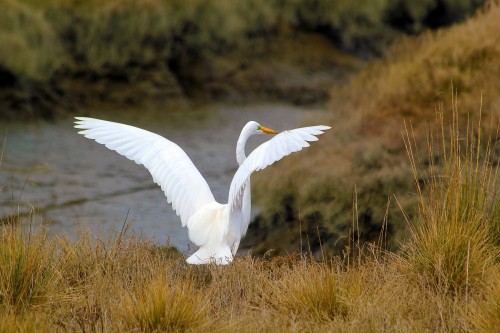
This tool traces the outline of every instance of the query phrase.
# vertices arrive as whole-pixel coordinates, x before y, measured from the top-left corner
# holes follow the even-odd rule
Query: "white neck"
[[[236,158],[239,165],[243,163],[246,158],[245,149],[246,143],[250,136],[254,134],[256,134],[249,122],[243,128],[237,142],[236,149]]]

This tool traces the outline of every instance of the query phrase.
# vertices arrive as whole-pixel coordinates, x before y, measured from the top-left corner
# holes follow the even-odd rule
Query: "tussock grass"
[[[458,112],[455,105],[453,110],[454,118],[447,134],[442,117],[438,122],[437,136],[429,135],[428,158],[430,165],[429,173],[423,176],[418,169],[415,155],[417,150],[408,132],[405,141],[409,153],[419,199],[419,212],[417,221],[409,225],[413,240],[406,247],[406,254],[411,266],[415,273],[425,278],[434,286],[448,291],[469,290],[477,286],[500,258],[500,249],[495,243],[494,225],[498,224],[495,207],[500,199],[499,194],[498,164],[491,145],[498,141],[498,130],[481,149],[481,128],[479,124],[476,128],[467,127],[467,132],[461,133],[459,129]]]
[[[338,316],[344,316],[347,311],[347,306],[346,302],[343,298],[344,291],[339,287],[335,272],[335,268],[328,265],[303,260],[284,273],[282,277],[268,286],[267,292],[263,292],[263,296],[273,309],[282,315],[287,314],[294,316],[304,317],[310,320],[325,321],[329,321]]]
[[[432,120],[435,104],[442,101],[441,96],[450,94],[450,81],[460,93],[460,114],[472,114],[476,111],[480,95],[483,95],[483,117],[487,117],[492,113],[498,115],[494,110],[498,102],[497,88],[500,83],[498,77],[494,74],[499,68],[498,56],[500,52],[499,43],[500,37],[496,28],[500,11],[500,6],[493,4],[490,10],[450,29],[426,33],[416,38],[407,38],[394,45],[382,62],[374,64],[352,82],[352,86],[339,92],[340,95],[345,94],[351,97],[358,96],[356,103],[362,104],[370,126],[381,120],[393,117],[404,117],[415,121]],[[370,94],[359,94],[362,81],[364,90]]]
[[[43,331],[48,331],[54,328],[49,325],[43,322],[47,319],[44,317],[39,315],[29,314],[30,313],[16,314],[2,313],[0,316],[0,332],[5,333],[33,333]]]
[[[57,257],[52,256],[55,248],[55,241],[52,239],[48,239],[47,234],[42,230],[35,233],[25,234],[15,226],[7,226],[2,228],[0,238],[0,305],[15,312],[19,312],[29,307],[49,302],[54,290],[59,277],[58,273],[55,267],[57,263]]]
[[[476,284],[473,294],[459,289],[453,294],[434,288],[409,274],[405,258],[396,254],[386,256],[381,252],[362,255],[358,263],[346,267],[336,258],[318,262],[305,257],[292,256],[275,259],[243,257],[237,259],[228,267],[209,266],[195,267],[186,265],[183,257],[165,251],[150,243],[124,235],[121,243],[91,238],[83,232],[76,243],[63,240],[56,242],[56,250],[45,254],[58,259],[54,268],[60,277],[50,290],[46,289],[51,301],[28,305],[29,311],[15,312],[4,306],[0,306],[0,329],[4,331],[133,331],[252,332],[256,331],[299,332],[331,331],[342,332],[469,332],[495,327],[496,313],[492,307],[497,300],[494,295],[496,279],[492,275]]]
[[[124,308],[126,325],[132,328],[137,327],[144,332],[171,331],[191,331],[207,325],[209,310],[209,304],[207,296],[202,290],[198,290],[192,281],[185,279],[183,280],[169,281],[162,276],[160,276],[144,288],[137,290],[134,295],[127,295],[124,301]]]
[[[275,167],[268,168],[254,177],[255,199],[263,210],[252,238],[261,251],[272,246],[291,252],[300,247],[300,239],[311,238],[320,230],[324,247],[336,251],[342,251],[348,237],[353,199],[356,192],[361,240],[376,240],[387,223],[388,245],[391,250],[396,250],[407,234],[401,207],[411,216],[419,205],[418,197],[411,194],[414,190],[413,177],[401,136],[404,131],[404,120],[411,121],[416,141],[422,150],[426,149],[426,124],[433,124],[438,104],[443,104],[444,122],[452,120],[451,89],[459,91],[456,100],[460,117],[470,117],[470,121],[478,122],[480,108],[483,125],[495,128],[499,121],[499,100],[500,82],[497,74],[500,69],[500,31],[497,26],[500,19],[500,6],[493,4],[491,9],[465,22],[443,30],[401,40],[392,47],[381,61],[372,63],[347,84],[337,86],[332,89],[330,113],[323,122],[333,126],[334,130],[325,136],[303,156],[291,156]],[[493,156],[498,156],[498,146],[492,141]],[[466,120],[460,123],[460,129],[465,134]],[[319,241],[313,242],[313,248],[319,253]],[[483,137],[478,145],[486,145],[487,141]],[[427,162],[421,159],[419,167],[424,167]],[[289,234],[288,228],[294,237],[282,237]],[[495,215],[499,216],[497,203]],[[493,229],[499,225],[490,224]]]

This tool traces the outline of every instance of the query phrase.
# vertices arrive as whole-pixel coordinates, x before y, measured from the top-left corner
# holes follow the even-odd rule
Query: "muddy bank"
[[[138,107],[151,104],[166,108],[172,100],[198,98],[227,102],[238,102],[250,100],[284,101],[300,104],[323,102],[327,97],[331,81],[340,80],[357,65],[339,50],[364,58],[380,56],[389,44],[403,34],[413,34],[462,20],[482,5],[482,0],[453,1],[431,0],[421,4],[408,0],[367,2],[363,1],[300,0],[292,2],[253,0],[243,2],[206,0],[181,1],[171,0],[110,0],[103,4],[97,1],[61,1],[7,0],[0,5],[0,118],[54,118],[75,108],[99,105],[107,107]]]
[[[333,125],[333,130],[325,133],[317,143],[308,149],[307,156],[293,155],[282,161],[279,168],[270,167],[252,176],[254,202],[261,206],[261,214],[249,228],[249,234],[244,245],[253,247],[253,253],[263,254],[271,247],[278,249],[274,253],[288,253],[298,250],[311,250],[316,253],[343,251],[348,242],[367,241],[379,244],[383,241],[389,249],[396,250],[404,241],[409,220],[419,224],[414,218],[420,208],[415,184],[421,185],[433,172],[442,173],[447,164],[443,152],[449,144],[444,141],[437,145],[436,133],[443,129],[447,136],[452,128],[460,130],[461,136],[455,144],[460,143],[460,154],[469,157],[471,153],[464,147],[469,142],[476,142],[482,155],[494,151],[486,163],[494,168],[500,166],[500,124],[499,92],[500,88],[500,32],[497,27],[500,20],[500,9],[497,5],[489,11],[461,24],[435,34],[428,34],[404,41],[382,61],[372,64],[351,79],[347,85],[334,88],[328,115],[323,121]],[[498,181],[490,202],[500,203]],[[403,139],[408,138],[415,146],[413,159]],[[491,210],[495,221],[500,222],[500,204]],[[412,173],[412,162],[419,171],[419,177]],[[492,229],[494,235],[499,235],[497,222]],[[476,179],[481,172],[477,169],[470,179]],[[467,135],[472,133],[474,139],[467,139]],[[463,222],[469,218],[463,215]]]
[[[51,119],[82,107],[108,107],[135,108],[143,106],[168,107],[184,99],[203,101],[240,103],[244,102],[267,101],[277,102],[284,101],[299,105],[322,103],[328,98],[328,93],[334,83],[344,81],[348,75],[362,66],[362,61],[355,57],[339,50],[327,37],[312,33],[292,33],[287,36],[268,40],[257,40],[247,47],[222,54],[213,54],[207,57],[149,64],[130,63],[123,67],[106,66],[99,70],[93,70],[77,64],[55,73],[51,81],[42,83],[36,81],[24,82],[18,81],[14,74],[4,68],[0,68],[0,79],[2,87],[0,91],[0,118],[42,118]]]

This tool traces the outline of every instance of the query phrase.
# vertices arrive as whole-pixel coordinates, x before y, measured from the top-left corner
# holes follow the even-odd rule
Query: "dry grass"
[[[283,276],[264,287],[262,294],[267,304],[277,313],[282,315],[287,314],[292,317],[313,321],[323,321],[327,322],[338,316],[344,316],[347,312],[347,305],[344,299],[344,290],[340,289],[335,272],[335,264],[333,267],[324,263],[319,263],[304,261],[299,261],[291,267],[282,269]]]
[[[500,326],[500,276],[498,270],[497,270],[496,274],[492,275],[488,281],[485,281],[485,287],[481,289],[481,295],[474,300],[469,309],[468,318],[475,330],[482,333],[493,333],[497,331]]]
[[[132,269],[123,263],[125,255],[136,256],[134,246],[149,248],[144,243],[126,239],[127,248],[123,248],[124,255],[113,260],[118,268],[114,274],[106,274],[92,266],[87,268],[93,275],[82,276],[78,286],[71,283],[72,275],[62,259],[56,270],[62,274],[56,287],[50,294],[52,301],[29,305],[21,312],[10,311],[3,305],[0,310],[0,331],[111,331],[156,332],[160,331],[231,332],[273,331],[284,332],[313,332],[319,330],[345,332],[474,332],[476,328],[485,332],[493,332],[498,318],[495,308],[498,292],[495,279],[485,280],[469,294],[462,292],[451,294],[430,287],[407,273],[406,263],[399,257],[364,257],[361,265],[346,267],[337,262],[314,262],[307,258],[284,258],[280,260],[240,258],[228,267],[188,267],[178,258],[150,255],[157,250],[152,246],[140,256],[142,264],[157,268],[153,271]],[[248,273],[247,279],[252,281],[248,288],[239,282]],[[83,264],[87,260],[82,253],[79,259]],[[226,287],[225,282],[230,282],[233,286]]]
[[[57,259],[52,254],[55,248],[55,241],[52,239],[48,239],[46,234],[42,232],[26,235],[22,234],[17,228],[7,226],[1,229],[0,252],[0,305],[14,312],[20,312],[30,306],[47,303],[55,289],[59,276],[58,272],[55,269]]]
[[[429,173],[423,174],[418,169],[415,155],[417,150],[408,131],[405,142],[410,154],[419,200],[418,220],[410,226],[412,240],[405,249],[409,264],[416,273],[427,280],[432,285],[443,290],[455,292],[459,289],[467,292],[481,283],[490,270],[500,258],[500,249],[495,242],[496,235],[492,233],[499,222],[495,212],[495,206],[500,199],[498,191],[500,187],[497,160],[492,145],[498,142],[498,130],[482,148],[481,141],[481,128],[479,124],[473,131],[469,126],[467,132],[461,133],[459,129],[458,112],[455,104],[454,119],[447,134],[443,119],[438,120],[438,132],[436,136],[429,135],[428,159],[430,164]]]
[[[284,257],[266,258],[238,257],[229,267],[186,265],[184,256],[173,250],[127,235],[127,228],[106,239],[81,231],[77,241],[47,236],[43,228],[30,232],[23,229],[13,221],[3,226],[0,247],[1,260],[0,305],[0,331],[11,332],[49,331],[172,332],[315,332],[320,331],[355,332],[495,332],[499,323],[499,299],[500,253],[489,224],[498,222],[493,212],[498,198],[498,164],[491,163],[493,149],[480,150],[478,126],[469,125],[465,136],[461,136],[456,123],[452,123],[450,134],[444,132],[444,118],[438,118],[438,137],[429,138],[429,151],[436,160],[443,159],[421,178],[425,169],[418,168],[415,140],[409,133],[406,141],[414,174],[420,209],[411,221],[412,233],[402,254],[388,253],[374,246],[343,257],[326,256],[318,262],[311,256],[292,255]],[[357,247],[364,245],[353,240]]]
[[[201,290],[196,288],[195,284],[187,278],[182,280],[170,281],[161,275],[150,283],[144,288],[141,285],[133,295],[126,295],[123,305],[126,325],[128,329],[138,328],[144,332],[171,331],[189,331],[206,327],[209,322],[209,300],[205,293]]]
[[[372,63],[348,84],[333,87],[329,116],[323,122],[333,126],[333,130],[326,134],[303,155],[291,156],[275,167],[270,167],[254,177],[255,198],[263,211],[252,239],[261,252],[272,246],[291,252],[300,247],[300,240],[315,238],[318,228],[331,250],[342,251],[348,238],[354,192],[357,196],[360,236],[362,240],[376,241],[386,222],[389,233],[388,245],[394,251],[408,234],[399,205],[411,216],[418,209],[419,201],[414,194],[413,177],[401,136],[404,131],[404,120],[412,123],[415,139],[422,150],[426,150],[426,123],[431,126],[441,103],[445,122],[452,121],[452,103],[458,103],[460,116],[477,122],[482,108],[483,126],[495,126],[499,123],[500,59],[500,31],[497,26],[500,19],[500,7],[494,4],[490,10],[451,28],[399,41],[382,61]],[[455,102],[450,102],[451,89],[459,91]],[[313,249],[319,252],[319,242],[315,240]],[[493,141],[492,146],[498,157],[498,146]],[[462,121],[460,130],[465,131],[466,121]],[[423,157],[418,166],[428,164]],[[306,123],[317,123],[318,119],[312,119]],[[289,234],[288,228],[294,237],[282,236]],[[496,216],[500,216],[497,203]],[[486,144],[486,139],[479,144]]]

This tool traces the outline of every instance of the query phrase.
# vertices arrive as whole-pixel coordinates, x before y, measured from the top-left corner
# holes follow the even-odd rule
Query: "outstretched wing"
[[[176,213],[181,216],[182,226],[186,226],[189,219],[198,209],[207,204],[216,201],[206,181],[184,151],[176,144],[159,135],[128,125],[96,119],[83,117],[77,117],[75,128],[82,129],[79,133],[115,151],[133,161],[146,167],[151,174],[155,183],[161,187]]]
[[[262,144],[253,151],[240,166],[232,180],[229,193],[228,202],[230,209],[230,214],[240,211],[242,206],[243,196],[246,183],[252,173],[259,170],[263,169],[286,156],[290,154],[301,150],[311,144],[307,142],[319,140],[316,136],[321,134],[332,127],[322,125],[316,126],[300,128],[280,133],[270,140]]]

